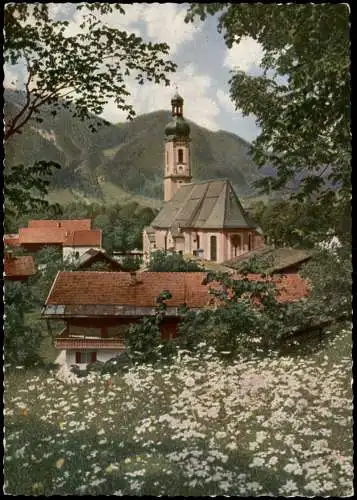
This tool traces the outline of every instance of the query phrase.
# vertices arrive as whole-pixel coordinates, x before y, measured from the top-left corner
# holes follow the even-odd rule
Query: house
[[[264,239],[262,231],[243,208],[233,187],[228,179],[218,179],[199,182],[192,182],[190,153],[190,127],[183,117],[183,98],[177,94],[171,99],[172,109],[172,121],[165,127],[164,203],[161,210],[150,226],[144,229],[143,236],[143,245],[145,261],[149,260],[149,255],[156,250],[170,250],[191,255],[198,255],[204,259],[220,263],[254,249],[264,247]]]
[[[30,252],[34,253],[46,246],[59,249],[62,253],[64,259],[77,259],[90,248],[101,249],[102,243],[102,232],[98,229],[91,229],[91,219],[74,219],[72,220],[29,220],[27,228],[20,228],[17,235],[6,235],[5,242],[8,246],[19,246]]]
[[[43,247],[48,246],[62,250],[62,246],[66,236],[66,230],[59,228],[19,228],[19,238],[20,246],[27,251],[34,253],[42,249]]]
[[[89,229],[85,230],[80,230],[66,231],[62,246],[63,258],[65,260],[69,260],[74,261],[78,259],[90,249],[100,250],[102,245],[102,231],[99,229]]]
[[[281,248],[265,247],[258,250],[252,251],[225,262],[224,263],[225,266],[239,271],[244,264],[250,259],[255,258],[257,262],[263,264],[266,268],[265,272],[269,274],[280,273],[298,273],[302,264],[307,262],[314,255],[314,250],[285,247]]]
[[[92,267],[97,270],[108,271],[122,271],[122,267],[120,263],[106,254],[104,250],[100,250],[92,248],[85,252],[79,257],[78,262],[77,268],[80,270],[88,270],[92,268]]]
[[[54,281],[42,311],[42,317],[48,321],[48,327],[51,328],[51,320],[62,320],[65,328],[57,335],[55,343],[57,349],[66,350],[66,362],[84,367],[90,361],[105,361],[125,350],[123,332],[130,324],[139,322],[143,317],[155,314],[157,307],[157,298],[163,290],[169,290],[173,297],[166,301],[167,306],[166,315],[160,326],[162,337],[167,340],[177,336],[179,323],[182,317],[181,306],[185,305],[190,309],[198,311],[210,307],[215,307],[217,299],[208,292],[211,286],[221,286],[217,284],[205,285],[206,272],[178,273],[165,273],[147,272],[139,273],[117,272],[75,272],[59,272]],[[270,278],[278,285],[280,301],[291,301],[301,298],[307,294],[307,283],[296,275]],[[260,276],[252,275],[248,279],[257,280]]]
[[[35,264],[32,256],[15,256],[10,252],[6,252],[4,258],[4,276],[5,280],[18,281],[23,281],[27,280],[31,276],[33,276],[36,272]]]
[[[22,246],[20,244],[19,235],[17,234],[4,234],[3,239],[4,245],[5,247],[14,248]]]

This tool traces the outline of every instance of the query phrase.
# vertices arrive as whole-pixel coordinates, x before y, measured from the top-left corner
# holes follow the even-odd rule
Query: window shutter
[[[91,362],[96,362],[97,360],[97,354],[94,350],[91,354]]]
[[[81,363],[81,352],[76,352],[75,355],[76,363]]]

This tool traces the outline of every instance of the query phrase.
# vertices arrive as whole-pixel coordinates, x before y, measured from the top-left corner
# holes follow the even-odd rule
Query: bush
[[[172,341],[167,341],[161,338],[160,325],[166,314],[166,305],[165,301],[171,298],[171,293],[164,289],[157,298],[157,302],[158,306],[155,315],[151,316],[145,317],[138,323],[130,325],[125,334],[125,344],[128,355],[133,361],[141,363],[154,363],[164,358],[169,358],[176,350],[175,345]]]
[[[157,250],[151,254],[148,269],[149,267],[149,271],[158,272],[199,272],[205,270],[198,263],[192,260],[187,260],[179,253],[168,253],[162,250]]]
[[[5,286],[5,296],[4,347],[5,363],[18,364],[30,366],[40,362],[39,350],[43,337],[41,330],[36,324],[29,324],[25,320],[25,316],[34,311],[36,300],[28,283],[13,282],[8,281]]]
[[[103,363],[100,369],[102,373],[107,373],[112,374],[126,372],[133,364],[130,356],[128,352],[124,351],[118,356],[114,357]]]

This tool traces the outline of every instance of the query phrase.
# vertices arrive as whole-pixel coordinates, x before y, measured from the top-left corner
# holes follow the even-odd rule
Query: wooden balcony
[[[56,338],[55,343],[55,347],[58,349],[74,349],[107,350],[124,350],[125,348],[124,341],[121,339],[109,339],[93,338],[65,337],[61,336]]]

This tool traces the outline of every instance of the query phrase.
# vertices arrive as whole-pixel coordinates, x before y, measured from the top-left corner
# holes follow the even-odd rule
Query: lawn
[[[77,385],[64,385],[53,374],[38,370],[27,372],[20,368],[5,374],[5,493],[13,495],[131,495],[200,496],[213,495],[246,496],[348,496],[353,494],[351,356],[351,329],[342,329],[334,339],[317,352],[308,354],[291,353],[282,357],[242,360],[229,364],[219,361],[209,354],[201,358],[182,355],[169,367],[137,367],[122,375],[94,375]]]

